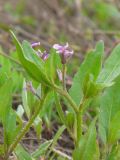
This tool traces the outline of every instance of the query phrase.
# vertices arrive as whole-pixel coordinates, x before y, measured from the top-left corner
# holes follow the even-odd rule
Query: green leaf
[[[23,106],[22,105],[18,105],[16,113],[20,119],[22,119],[24,112]]]
[[[15,77],[13,78],[12,79],[12,86],[13,84],[12,89],[12,90],[15,94],[15,92],[19,92],[21,90],[22,84],[22,80],[23,78],[21,73],[16,71],[18,70],[18,66],[14,65],[16,64],[10,63],[12,62],[8,59],[4,57],[3,58],[0,54],[0,86],[10,77]],[[19,84],[18,82],[19,79]]]
[[[51,148],[55,148],[54,147],[56,144],[61,135],[65,129],[66,127],[64,125],[60,127],[54,137],[53,140]]]
[[[104,45],[102,41],[100,41],[97,45],[95,50],[94,50],[89,53],[84,61],[81,65],[73,80],[73,84],[72,87],[71,87],[69,92],[71,96],[78,106],[80,103],[81,98],[82,100],[83,94],[83,88],[85,77],[88,75],[92,75],[94,79],[95,82],[97,78],[101,69],[102,62],[102,58],[104,50]]]
[[[105,90],[105,91],[102,96],[100,100],[100,106],[99,123],[99,132],[102,139],[104,143],[106,143],[108,138],[109,131],[110,125],[113,123],[111,122],[116,120],[115,115],[116,117],[116,115],[120,110],[120,77],[118,77],[115,84],[109,88]],[[117,123],[113,128],[113,130],[117,127]]]
[[[106,87],[108,87],[103,84],[99,84],[94,81],[94,77],[91,75],[86,75],[85,80],[84,78],[83,88],[83,92],[84,96],[86,99],[91,98],[97,96],[102,89]]]
[[[64,157],[60,156],[56,159],[59,160],[69,160],[66,158],[62,158]]]
[[[23,87],[23,93],[24,91],[23,96],[23,100],[21,100],[25,103],[23,103],[24,105],[24,109],[26,107],[25,111],[29,119],[31,117],[36,108],[36,107],[39,103],[39,101],[38,97],[34,96],[32,92],[28,91],[26,91]],[[36,90],[37,95],[40,97],[41,97],[41,86],[40,88],[41,84],[40,83],[39,87],[37,83],[37,87],[35,84],[35,88],[38,87]],[[24,97],[24,93],[25,95],[27,97]],[[33,85],[34,87],[34,82]],[[29,116],[30,113],[30,117]]]
[[[50,83],[48,79],[43,70],[44,67],[42,63],[41,64],[41,60],[38,67],[38,60],[35,59],[37,58],[34,54],[32,49],[29,45],[28,42],[26,45],[26,41],[22,47],[21,45],[12,31],[11,30],[11,34],[13,39],[16,46],[17,51],[19,59],[22,65],[30,76],[35,80],[46,85],[50,85]],[[33,55],[28,56],[28,52],[26,51],[28,51]],[[22,48],[23,46],[24,48],[24,49]],[[39,67],[42,66],[41,68]]]
[[[5,145],[10,146],[13,141],[15,138],[17,134],[16,131],[16,114],[15,116],[14,112],[10,111],[7,115],[6,119],[6,123],[4,125],[4,141]],[[12,127],[12,131],[11,133],[11,129]]]
[[[44,117],[46,114],[49,119],[50,122],[51,114],[53,113],[53,109],[54,105],[53,104],[55,100],[54,94],[52,90],[51,92],[48,92],[45,99],[44,106],[41,111],[40,113],[40,117]]]
[[[4,136],[4,141],[5,149],[7,149],[13,142],[19,133],[23,126],[23,124],[21,120],[18,116],[16,112],[14,110],[10,109],[11,110],[7,113],[6,118],[3,124]],[[11,131],[12,128],[12,133]]]
[[[61,62],[59,54],[57,53],[56,52],[54,49],[51,49],[49,56],[49,58],[45,61],[45,65],[46,73],[50,78],[53,82],[58,79],[57,70],[57,69],[61,69],[62,65],[61,67]]]
[[[40,145],[40,146],[36,151],[32,153],[32,155],[34,158],[38,158],[43,155],[45,154],[45,153],[48,149],[52,143],[52,140],[48,140],[50,141],[47,141]]]
[[[12,74],[11,70],[11,66],[12,68],[10,61],[2,56],[1,54],[0,56],[0,87],[3,83],[4,85],[5,79],[6,81],[8,77],[11,76],[11,72]]]
[[[50,148],[50,152],[49,150],[48,155],[49,156],[51,152],[54,148],[58,140],[65,129],[66,127],[64,125],[60,127],[55,135],[53,139],[52,144]]]
[[[42,119],[38,116],[37,116],[34,122],[34,126],[38,139],[40,139],[42,130]]]
[[[0,118],[2,121],[4,133],[4,141],[5,149],[7,149],[7,148],[12,142],[16,136],[17,134],[18,128],[16,126],[16,116],[12,110],[11,108],[12,102],[11,104],[12,96],[12,83],[11,79],[9,79],[1,86],[0,91]],[[11,129],[12,127],[12,131],[11,133]]]
[[[120,145],[118,143],[117,145],[113,145],[111,148],[111,150],[107,156],[107,158],[105,159],[110,160],[119,160],[120,158]]]
[[[25,112],[28,118],[30,117],[30,111],[28,103],[27,95],[27,91],[26,88],[27,88],[25,80],[24,79],[23,86],[22,97],[22,101]]]
[[[64,113],[62,109],[62,107],[60,103],[59,98],[57,94],[58,93],[54,93],[55,97],[56,108],[59,116],[61,120],[62,123],[66,125],[66,122]]]
[[[12,83],[11,79],[10,79],[6,80],[6,81],[0,88],[0,118],[2,119],[3,123],[6,121],[6,117],[9,112],[11,106],[12,92]]]
[[[2,158],[3,157],[4,153],[4,145],[2,144],[0,144],[0,158]],[[4,159],[2,159],[2,160],[3,160]]]
[[[113,144],[118,141],[116,140],[119,140],[120,136],[120,111],[117,113],[116,113],[112,120],[111,120],[108,132],[108,142],[109,144]]]
[[[105,62],[104,67],[99,76],[97,80],[98,83],[105,83],[107,84],[113,81],[116,77],[120,75],[120,44],[118,44],[113,50],[112,52]]]
[[[15,149],[15,153],[18,159],[19,160],[34,160],[30,154],[29,154],[19,143]]]
[[[41,58],[37,56],[36,51],[32,48],[30,43],[26,41],[23,41],[22,43],[22,47],[24,52],[24,56],[29,60],[38,66],[38,69],[39,67],[42,71],[43,73],[44,71],[44,62]]]
[[[73,153],[73,160],[99,160],[99,153],[98,146],[96,140],[96,132],[95,123],[96,121],[94,120],[91,124],[87,133],[85,134],[87,135],[82,136],[81,141],[79,143],[79,147],[75,149],[75,151]]]
[[[66,114],[66,118],[65,118],[67,126],[71,128],[72,130],[74,128],[75,118],[75,114],[73,112],[67,111]]]

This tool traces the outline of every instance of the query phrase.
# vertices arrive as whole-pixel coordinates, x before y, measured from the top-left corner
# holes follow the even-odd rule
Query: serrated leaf
[[[101,69],[102,62],[102,58],[104,50],[104,46],[103,42],[100,41],[97,45],[95,50],[90,52],[87,56],[83,63],[81,65],[73,80],[73,84],[72,87],[71,87],[69,92],[71,96],[78,106],[80,103],[81,98],[82,100],[83,94],[83,86],[84,80],[86,76],[87,75],[89,74],[93,75],[94,79],[95,82],[97,78]]]

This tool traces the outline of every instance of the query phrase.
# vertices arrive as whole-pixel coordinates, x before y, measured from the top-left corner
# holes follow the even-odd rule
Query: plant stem
[[[55,87],[55,89],[58,93],[66,98],[71,106],[72,106],[73,110],[75,111],[76,117],[77,127],[76,125],[77,129],[76,127],[77,135],[77,136],[75,140],[76,144],[76,148],[79,144],[79,142],[81,138],[82,134],[82,109],[85,102],[85,98],[84,97],[81,103],[79,108],[78,106],[77,108],[77,106],[70,96],[67,92],[68,91],[65,91],[59,88]]]
[[[86,100],[84,96],[80,104],[78,113],[76,115],[77,123],[77,127],[76,131],[77,129],[77,134],[76,147],[78,147],[80,139],[81,139],[82,133],[82,122],[83,124],[82,119],[82,114],[84,105]]]
[[[78,147],[80,139],[81,139],[82,133],[82,111],[80,111],[76,114],[77,126],[77,136],[76,143],[76,147]]]
[[[75,140],[75,138],[73,134],[73,133],[68,125],[67,126],[66,119],[64,113],[62,109],[62,107],[60,103],[60,101],[57,95],[58,94],[55,94],[56,102],[56,108],[59,116],[62,122],[66,127],[72,139]]]
[[[40,101],[40,103],[36,109],[36,110],[31,118],[27,124],[23,129],[16,139],[10,147],[8,151],[8,154],[6,156],[6,160],[7,160],[9,156],[13,151],[16,147],[19,142],[20,142],[23,137],[27,132],[31,126],[35,119],[39,113],[43,105],[45,97],[44,99]]]
[[[86,101],[86,99],[84,96],[81,102],[79,107],[77,106],[70,96],[67,91],[63,90],[62,89],[57,87],[57,86],[54,85],[54,88],[56,91],[57,92],[61,95],[65,97],[75,112],[76,116],[76,124],[77,122],[76,129],[77,134],[76,141],[76,148],[79,144],[79,142],[81,138],[82,134],[82,114],[84,105]]]
[[[54,88],[56,92],[65,97],[75,112],[76,113],[78,113],[79,110],[77,106],[70,96],[67,92],[67,91],[62,90],[62,89],[57,87],[57,86],[54,85]]]
[[[62,78],[63,86],[63,90],[66,90],[66,67],[64,63],[62,66],[63,67],[62,70]]]

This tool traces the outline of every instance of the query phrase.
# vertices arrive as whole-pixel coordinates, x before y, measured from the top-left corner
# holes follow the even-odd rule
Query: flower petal
[[[58,44],[54,44],[53,47],[54,49],[58,50],[62,48],[62,46]]]
[[[40,46],[40,42],[33,42],[31,45],[32,48]]]
[[[44,51],[41,57],[44,61],[48,59],[49,55],[46,51]]]

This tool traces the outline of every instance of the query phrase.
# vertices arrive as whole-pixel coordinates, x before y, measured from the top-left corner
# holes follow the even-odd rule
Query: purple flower
[[[31,44],[31,47],[34,48],[39,48],[40,44],[40,42],[35,42]]]
[[[56,44],[53,45],[53,48],[57,50],[55,51],[60,54],[62,64],[65,64],[69,58],[73,55],[73,50],[69,48],[69,44],[67,42],[66,45],[62,45]]]
[[[46,51],[42,52],[39,50],[35,53],[44,61],[48,59],[49,55]]]
[[[49,55],[45,50],[41,55],[40,57],[44,60],[44,61],[48,59]]]
[[[42,52],[41,51],[39,48],[40,46],[40,42],[35,42],[31,44],[31,46],[34,50],[35,49],[37,56],[39,56],[42,60],[46,61],[44,60],[48,59],[49,55],[46,51]]]

